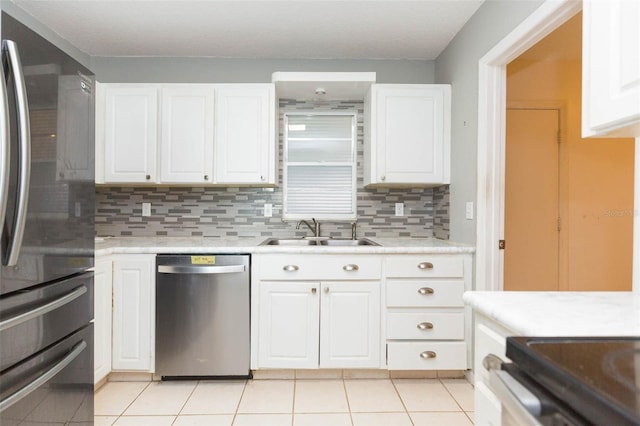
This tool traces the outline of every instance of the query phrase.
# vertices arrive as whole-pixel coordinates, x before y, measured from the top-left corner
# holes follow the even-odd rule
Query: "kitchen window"
[[[284,198],[283,220],[297,220],[314,218],[320,220],[353,221],[356,217],[356,113],[317,112],[315,113],[285,113],[283,118],[284,130],[284,164],[283,168]]]

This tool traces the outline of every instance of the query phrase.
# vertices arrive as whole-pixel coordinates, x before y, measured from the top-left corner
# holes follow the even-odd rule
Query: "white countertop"
[[[448,241],[429,238],[425,239],[395,238],[372,238],[382,246],[358,246],[354,247],[320,246],[259,246],[267,237],[254,238],[230,239],[203,237],[163,237],[109,237],[103,238],[97,237],[95,245],[96,255],[105,255],[113,253],[256,253],[285,253],[308,254],[325,253],[339,254],[343,253],[378,254],[451,254],[474,253],[475,249],[470,245],[453,243]]]
[[[516,335],[549,337],[556,336],[640,336],[640,295],[629,292],[465,292],[464,300],[474,311],[500,323]]]

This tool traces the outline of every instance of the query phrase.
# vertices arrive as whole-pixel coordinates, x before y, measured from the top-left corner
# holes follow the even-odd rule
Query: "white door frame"
[[[503,252],[498,249],[498,242],[504,234],[504,192],[506,100],[506,67],[509,63],[581,10],[582,0],[547,0],[542,5],[484,56],[479,61],[477,193],[476,265],[475,290],[484,291],[501,291],[503,287]]]

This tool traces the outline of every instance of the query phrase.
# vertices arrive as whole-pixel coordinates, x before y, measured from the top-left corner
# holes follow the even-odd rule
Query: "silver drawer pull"
[[[417,267],[422,270],[433,269],[433,264],[429,262],[422,262],[418,264]]]
[[[425,351],[421,353],[420,352],[420,357],[424,359],[431,359],[436,358],[437,355],[436,352],[432,351]]]
[[[359,266],[355,264],[348,264],[344,266],[343,265],[343,270],[348,272],[351,271],[355,271],[359,270]]]
[[[315,288],[311,288],[311,292],[312,294],[316,294],[317,293],[317,289],[314,287]]]
[[[294,272],[300,269],[299,268],[297,265],[287,265],[283,267],[283,270],[287,272]]]
[[[422,295],[429,295],[434,294],[434,290],[432,288],[428,287],[424,287],[419,289],[418,288],[418,293]]]
[[[429,330],[434,328],[433,324],[429,322],[424,322],[417,324],[417,328],[421,330]]]

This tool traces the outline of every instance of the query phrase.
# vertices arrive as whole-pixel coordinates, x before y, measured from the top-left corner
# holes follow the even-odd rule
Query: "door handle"
[[[8,193],[10,154],[10,139],[9,122],[8,101],[5,76],[3,66],[0,66],[0,155],[0,230],[4,227],[8,200],[7,191]]]
[[[53,301],[29,311],[9,318],[0,322],[0,332],[16,326],[29,320],[41,316],[58,308],[78,298],[87,292],[87,286],[82,286],[75,289],[69,293]]]
[[[212,266],[175,265],[158,265],[158,273],[171,274],[215,274],[238,273],[244,272],[246,270],[245,265]]]
[[[17,264],[23,238],[27,215],[27,210],[29,187],[31,171],[31,141],[28,103],[25,82],[17,44],[9,39],[2,42],[3,64],[5,60],[4,56],[6,52],[6,61],[13,75],[18,125],[19,145],[18,160],[20,165],[18,171],[18,186],[16,202],[16,219],[7,253],[6,266],[13,266]]]
[[[71,351],[61,360],[43,374],[5,399],[0,402],[0,413],[4,411],[30,394],[52,378],[66,367],[78,357],[83,350],[87,347],[87,343],[83,340],[75,345]]]

